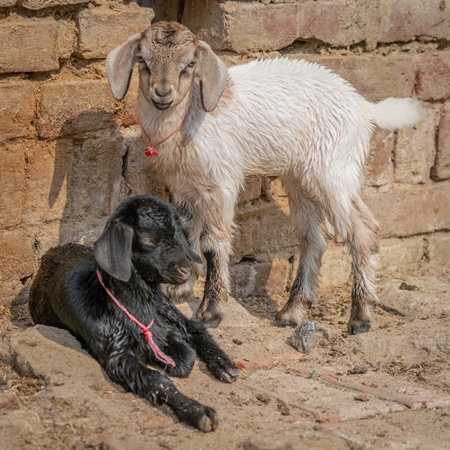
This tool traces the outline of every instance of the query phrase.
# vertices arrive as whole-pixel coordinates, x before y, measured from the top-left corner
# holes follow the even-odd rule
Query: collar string
[[[159,154],[158,153],[155,149],[155,147],[166,141],[180,130],[186,121],[190,111],[190,107],[187,112],[180,125],[166,137],[160,140],[154,144],[151,144],[151,139],[141,124],[141,127],[142,131],[145,135],[147,137],[148,143],[147,147],[145,149],[145,153],[146,157],[156,156]]]
[[[120,302],[112,293],[106,286],[104,282],[101,274],[99,269],[97,267],[96,273],[99,280],[102,286],[109,296],[114,302],[128,317],[132,321],[141,328],[143,334],[147,343],[148,343],[156,358],[162,362],[168,365],[175,367],[176,365],[173,359],[164,353],[153,340],[153,335],[149,328],[153,325],[154,321],[153,319],[148,326],[145,326],[134,317]]]

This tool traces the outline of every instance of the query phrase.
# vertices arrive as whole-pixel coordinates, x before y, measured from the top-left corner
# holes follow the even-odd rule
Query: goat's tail
[[[407,126],[411,126],[417,124],[422,119],[423,115],[422,102],[411,98],[388,98],[376,104],[371,103],[371,119],[379,128],[390,130],[396,130]]]

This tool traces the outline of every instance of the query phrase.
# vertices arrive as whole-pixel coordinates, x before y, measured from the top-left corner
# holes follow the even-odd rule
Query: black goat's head
[[[179,284],[186,282],[192,274],[192,262],[201,263],[203,259],[190,248],[181,226],[180,220],[174,208],[170,205],[153,196],[140,195],[129,198],[121,202],[114,213],[109,219],[102,234],[94,245],[95,258],[100,267],[113,277],[123,281],[128,281],[131,276],[132,265],[140,277],[148,282]]]

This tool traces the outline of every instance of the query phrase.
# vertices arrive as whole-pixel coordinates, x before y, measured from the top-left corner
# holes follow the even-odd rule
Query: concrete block
[[[365,184],[378,187],[386,185],[392,180],[393,172],[392,155],[394,148],[394,135],[391,131],[376,129],[372,138],[371,143],[370,152],[365,167],[363,176]]]
[[[430,177],[430,173],[435,161],[435,131],[438,125],[439,117],[439,112],[437,108],[432,107],[424,108],[424,117],[420,123],[413,127],[408,127],[398,131],[398,141],[395,149],[394,176],[396,182],[413,184],[422,183],[426,183]]]
[[[450,267],[450,233],[446,232],[440,233],[434,233],[427,237],[428,243],[428,252],[427,254],[430,264],[437,266],[443,267],[449,269]]]
[[[58,47],[59,29],[57,21],[53,17],[33,18],[19,18],[15,17],[14,20],[0,23],[0,42],[9,44],[0,46],[0,73],[29,72],[43,72],[59,69],[59,60]]]
[[[392,53],[386,56],[379,55],[339,56],[329,56],[306,54],[290,54],[289,57],[304,57],[304,59],[322,64],[336,72],[349,82],[363,95],[369,100],[376,102],[384,99],[388,97],[408,97],[413,95],[415,83],[415,61],[412,56],[398,53]]]
[[[62,6],[68,6],[82,4],[90,3],[90,0],[22,0],[21,5],[26,9],[32,10],[36,10],[53,7]]]
[[[449,39],[450,35],[450,13],[441,0],[379,0],[380,21],[379,42],[383,43],[402,42],[408,42],[419,36],[427,36],[439,39]]]
[[[25,179],[25,158],[27,147],[32,143],[28,142],[27,144],[15,142],[8,142],[0,146],[0,184],[1,188],[0,203],[0,229],[5,230],[20,225],[21,221],[21,214],[23,203],[23,191]]]
[[[419,99],[426,101],[436,101],[447,100],[450,96],[450,51],[446,50],[435,54],[424,53],[417,56],[417,61],[418,67],[416,91]]]
[[[379,222],[381,235],[385,237],[404,237],[424,233],[428,233],[450,228],[450,186],[446,181],[438,184],[428,184],[424,186],[411,187],[408,191],[398,191],[387,193],[373,193],[365,192],[363,198]]]
[[[81,57],[88,59],[94,59],[105,58],[108,52],[123,43],[131,36],[141,32],[149,27],[154,16],[153,10],[149,8],[141,8],[135,3],[130,3],[125,5],[117,2],[110,2],[113,4],[109,4],[95,8],[88,8],[81,11],[78,15],[76,19],[79,30],[79,37],[78,52]]]
[[[29,136],[34,133],[33,121],[35,114],[35,106],[36,100],[35,95],[36,87],[36,83],[30,82],[15,83],[0,85],[0,96],[1,100],[0,113],[0,142],[6,140],[19,137]]]
[[[41,112],[38,122],[38,130],[41,138],[54,138],[61,136],[87,132],[105,128],[111,125],[115,102],[107,82],[98,80],[55,82],[42,85],[41,92]]]
[[[435,165],[433,167],[431,173],[432,179],[440,181],[450,178],[450,104],[448,103],[441,107],[440,111],[441,115],[440,117],[438,134]]]

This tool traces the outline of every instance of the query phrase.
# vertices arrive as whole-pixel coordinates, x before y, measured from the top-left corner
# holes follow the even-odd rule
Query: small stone
[[[305,321],[300,324],[298,328],[294,331],[289,340],[289,344],[298,350],[299,352],[306,353],[311,350],[316,346],[316,321]]]

